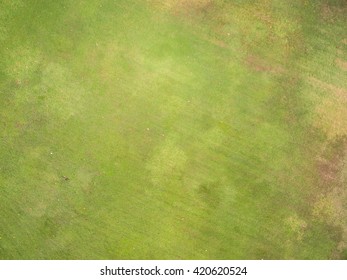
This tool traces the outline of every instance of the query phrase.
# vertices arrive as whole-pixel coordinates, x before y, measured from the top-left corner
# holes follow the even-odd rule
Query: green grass
[[[346,71],[340,63],[347,60],[346,5],[344,1],[266,1],[214,1],[209,5],[200,4],[208,1],[192,1],[188,9],[185,1],[167,1],[168,6],[154,0],[80,1],[0,0],[0,259],[345,259],[347,238],[346,209],[347,158],[346,153]]]

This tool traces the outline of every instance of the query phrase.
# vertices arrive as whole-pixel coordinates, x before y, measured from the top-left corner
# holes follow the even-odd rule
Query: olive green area
[[[86,1],[0,0],[0,259],[347,259],[346,195],[347,179],[347,95],[346,91],[347,43],[347,5],[345,1],[275,0],[242,1],[238,0],[166,0],[90,0]]]

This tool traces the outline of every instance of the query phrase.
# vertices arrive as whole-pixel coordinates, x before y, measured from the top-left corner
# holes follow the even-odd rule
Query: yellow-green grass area
[[[0,259],[347,259],[347,152],[347,34],[346,30],[347,6],[345,0],[244,0],[98,0],[78,1],[0,0]]]

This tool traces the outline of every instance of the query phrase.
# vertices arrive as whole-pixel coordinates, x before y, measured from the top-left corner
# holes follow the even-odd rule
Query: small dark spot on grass
[[[69,181],[70,180],[69,177],[65,176],[62,176],[62,179],[65,181]]]

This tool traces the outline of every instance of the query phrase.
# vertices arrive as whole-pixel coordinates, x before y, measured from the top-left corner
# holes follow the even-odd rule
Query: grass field
[[[343,0],[164,0],[90,0],[86,1],[0,0],[0,259],[347,259],[347,3]]]

